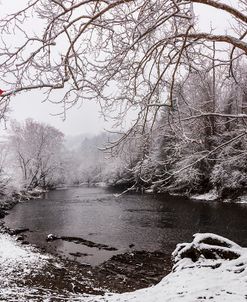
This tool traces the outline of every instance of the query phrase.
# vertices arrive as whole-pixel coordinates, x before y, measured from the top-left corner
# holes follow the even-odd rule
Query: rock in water
[[[48,234],[46,240],[46,241],[50,242],[48,241],[53,241],[59,239],[56,235],[52,234]]]

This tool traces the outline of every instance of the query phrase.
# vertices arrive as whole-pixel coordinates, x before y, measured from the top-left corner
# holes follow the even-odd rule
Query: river
[[[238,204],[198,201],[193,201],[182,197],[165,195],[144,195],[130,194],[117,197],[109,190],[105,188],[73,188],[55,190],[44,194],[43,198],[19,203],[10,212],[4,219],[7,226],[16,229],[27,228],[31,231],[25,233],[27,241],[48,251],[82,263],[87,263],[94,266],[102,263],[114,255],[131,251],[143,250],[148,252],[159,251],[170,254],[174,249],[177,243],[191,241],[192,235],[197,232],[213,232],[227,237],[242,245],[247,247],[247,204]],[[108,250],[67,241],[63,240],[58,240],[51,242],[46,242],[46,236],[51,233],[60,236],[70,236],[79,237],[94,243],[104,244],[117,250]],[[82,253],[80,257],[73,255],[78,252]]]

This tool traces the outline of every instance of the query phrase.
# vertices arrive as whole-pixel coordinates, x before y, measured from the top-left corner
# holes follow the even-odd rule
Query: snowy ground
[[[40,282],[32,282],[31,280],[47,274],[46,279],[50,280],[51,284],[53,282],[50,266],[54,266],[59,269],[62,268],[62,264],[59,260],[57,261],[53,256],[40,254],[40,252],[31,246],[22,245],[9,235],[4,234],[0,234],[0,301],[12,302],[16,301],[21,302],[31,301],[36,302],[40,301],[44,302],[53,301],[76,301],[76,295],[68,291],[63,291],[51,290],[44,286],[40,286]]]
[[[22,246],[11,237],[7,235],[0,234],[0,301],[69,301],[100,302],[122,302],[126,301],[137,302],[173,302],[180,301],[184,302],[205,301],[222,301],[236,302],[247,301],[247,250],[239,246],[228,240],[223,240],[223,246],[218,247],[216,242],[220,242],[221,237],[210,234],[198,234],[194,239],[192,243],[179,245],[174,255],[176,263],[171,273],[155,286],[130,293],[118,294],[107,294],[104,296],[89,296],[70,293],[66,295],[60,296],[55,292],[49,291],[45,288],[37,288],[35,285],[31,286],[25,282],[25,276],[34,276],[42,271],[46,273],[45,267],[50,264],[51,256],[42,255],[36,250],[31,247],[26,246]],[[186,256],[191,255],[191,251],[196,251],[194,255],[200,259],[194,262]],[[206,255],[208,250],[217,259],[205,259],[202,255]],[[224,258],[229,255],[234,260],[224,260],[220,258],[224,253]],[[208,237],[210,237],[210,244],[208,244]],[[58,262],[51,265],[60,265]]]
[[[25,275],[29,275],[34,266],[36,271],[42,268],[45,261],[46,261],[46,257],[34,252],[29,248],[20,246],[16,243],[14,239],[6,235],[0,234],[0,283],[1,284],[0,291],[0,301],[7,301],[11,299],[14,301],[18,301],[18,297],[21,301],[22,297],[27,293],[31,296],[35,296],[35,290],[30,288],[26,288],[25,284],[20,284],[22,280]]]

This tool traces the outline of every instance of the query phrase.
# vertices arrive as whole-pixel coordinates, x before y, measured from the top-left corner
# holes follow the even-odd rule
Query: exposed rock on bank
[[[76,244],[81,244],[89,247],[93,247],[104,250],[111,251],[116,251],[118,250],[114,247],[111,247],[107,245],[93,242],[82,238],[81,237],[69,236],[58,236],[53,234],[49,234],[46,239],[49,242],[57,240],[62,240],[75,243]]]
[[[207,233],[209,234],[195,234],[192,242],[178,245],[173,254],[174,264],[172,272],[161,280],[162,281],[155,286],[130,293],[107,295],[97,298],[93,297],[83,301],[92,302],[101,302],[105,301],[110,302],[122,302],[126,301],[137,302],[198,302],[207,301],[220,302],[224,301],[231,302],[235,301],[244,302],[247,300],[247,249],[241,247],[235,243],[223,237]]]

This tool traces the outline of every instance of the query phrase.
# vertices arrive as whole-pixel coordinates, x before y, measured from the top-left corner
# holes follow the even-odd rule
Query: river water
[[[55,190],[44,194],[43,199],[39,199],[20,203],[11,210],[9,215],[5,217],[5,222],[8,227],[15,228],[29,228],[29,232],[25,233],[26,239],[31,243],[67,258],[93,265],[97,265],[107,260],[115,254],[124,253],[132,250],[159,251],[170,254],[174,249],[177,243],[191,241],[192,235],[197,232],[213,232],[227,237],[242,245],[247,247],[247,204],[237,204],[197,201],[193,201],[182,197],[165,195],[125,195],[117,198],[110,190],[103,188],[70,188],[61,190]],[[60,240],[46,242],[46,236],[51,233],[60,236],[70,236],[79,237],[95,243],[104,244],[117,249],[116,251],[111,251]],[[82,257],[76,257],[72,254],[78,252],[82,253]]]

